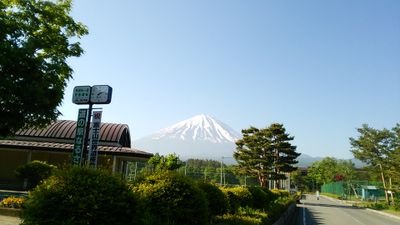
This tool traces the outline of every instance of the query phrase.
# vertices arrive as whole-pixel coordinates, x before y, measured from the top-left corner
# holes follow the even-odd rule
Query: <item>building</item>
[[[60,168],[71,165],[71,160],[76,128],[76,121],[61,120],[53,123],[47,127],[42,129],[30,129],[19,131],[14,137],[0,140],[0,188],[20,188],[24,185],[23,181],[16,178],[14,172],[18,167],[34,160],[45,161]],[[140,162],[147,161],[153,154],[132,148],[129,129],[126,124],[102,123],[100,129],[100,135],[98,147],[98,167],[109,170],[114,173],[126,174],[128,162]]]

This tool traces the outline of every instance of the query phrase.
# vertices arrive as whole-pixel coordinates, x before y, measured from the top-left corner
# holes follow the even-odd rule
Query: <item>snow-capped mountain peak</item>
[[[215,143],[226,143],[230,142],[234,143],[240,136],[237,132],[225,124],[207,115],[201,114],[188,119],[177,123],[158,132],[152,136],[152,140],[167,139],[178,139],[188,141],[190,140],[195,141],[207,141]]]

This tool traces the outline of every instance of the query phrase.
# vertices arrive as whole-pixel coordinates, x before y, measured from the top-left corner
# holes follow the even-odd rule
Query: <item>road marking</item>
[[[360,224],[364,225],[365,224],[355,218],[349,214],[350,213],[345,212],[348,216],[352,218],[352,219]]]
[[[306,216],[304,202],[303,205],[303,225],[306,225]]]

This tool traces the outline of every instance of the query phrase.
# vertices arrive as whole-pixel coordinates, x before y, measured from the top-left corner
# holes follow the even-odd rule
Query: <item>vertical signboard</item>
[[[89,165],[95,167],[97,166],[97,156],[98,154],[97,149],[100,136],[100,127],[101,121],[102,111],[93,111],[92,126],[90,138],[90,142],[89,149],[88,153]]]
[[[79,109],[77,122],[76,129],[74,144],[72,159],[72,164],[75,165],[80,165],[81,163],[82,156],[83,150],[85,143],[85,130],[87,118],[88,110],[86,109]]]

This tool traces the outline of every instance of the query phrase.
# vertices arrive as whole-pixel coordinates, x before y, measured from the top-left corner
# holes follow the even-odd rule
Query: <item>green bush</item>
[[[382,210],[387,209],[390,207],[385,203],[373,203],[368,206],[368,207],[376,210]]]
[[[215,185],[210,183],[200,182],[199,181],[198,186],[205,194],[206,198],[208,202],[208,208],[210,216],[213,217],[217,215],[222,215],[228,212],[228,200],[223,192]]]
[[[396,211],[400,211],[400,199],[395,199],[394,202],[394,210]]]
[[[124,181],[107,173],[84,168],[71,168],[63,171],[59,171],[53,176],[46,180],[35,188],[29,195],[24,205],[22,213],[23,225],[52,225],[56,224],[65,225],[83,225],[136,224],[142,224],[140,217],[138,198],[134,194],[129,188]]]
[[[31,162],[21,166],[16,169],[15,173],[17,177],[23,179],[27,179],[27,187],[28,189],[32,189],[38,185],[41,181],[51,176],[53,171],[57,168],[56,167],[52,165],[47,164],[46,162],[38,161],[33,161]]]
[[[158,172],[145,178],[133,187],[134,191],[137,192],[144,201],[149,212],[149,215],[147,219],[148,224],[153,225],[200,225],[207,224],[208,215],[207,206],[207,201],[204,193],[191,180],[176,173],[166,171],[168,172]]]
[[[266,210],[270,208],[270,207],[276,199],[277,198],[272,192],[267,189],[259,187],[249,187],[248,189],[252,195],[253,197],[253,207],[256,209],[264,209]]]
[[[245,187],[225,187],[221,189],[226,195],[228,199],[229,205],[229,212],[233,214],[237,212],[240,207],[252,207],[253,205],[253,197],[250,191]]]

